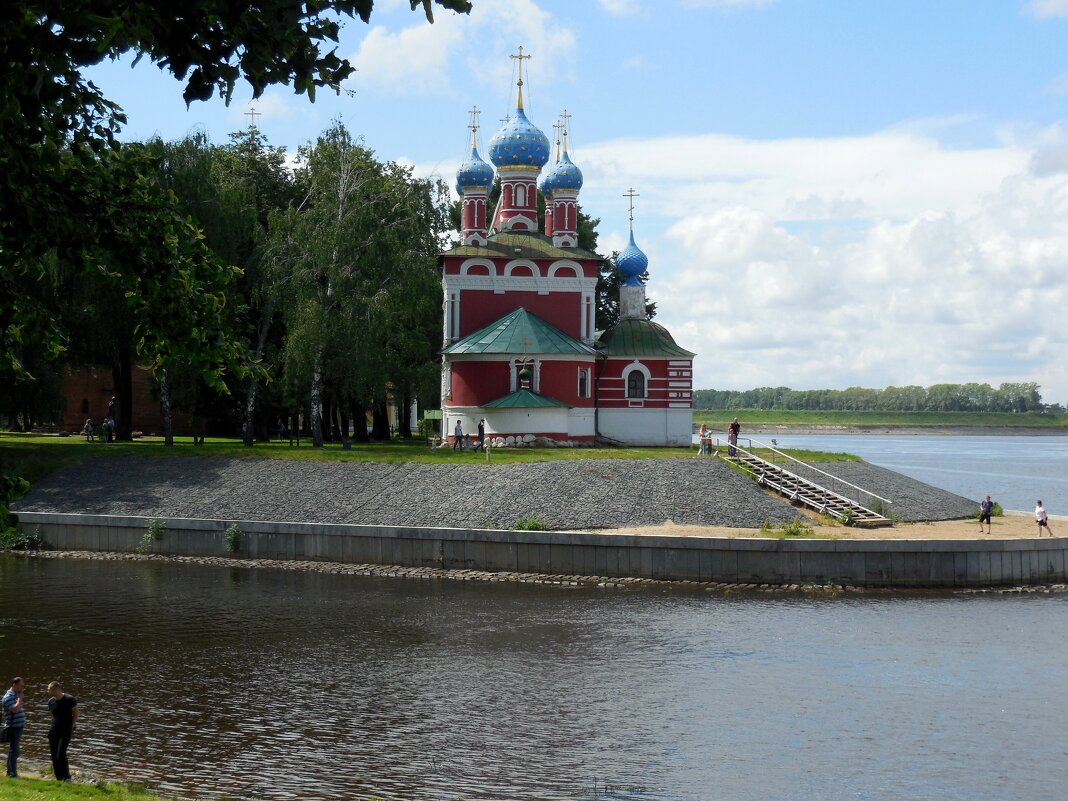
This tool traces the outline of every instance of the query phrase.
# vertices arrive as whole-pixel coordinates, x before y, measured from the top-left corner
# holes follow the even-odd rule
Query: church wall
[[[600,408],[598,415],[598,435],[627,445],[689,447],[692,442],[692,409],[654,408]]]
[[[598,382],[598,406],[610,408],[655,407],[692,408],[692,362],[687,360],[651,359],[632,359],[608,359],[603,367]],[[637,362],[648,369],[650,376],[647,382],[645,398],[637,400],[626,398],[626,382],[623,376],[627,368]]]
[[[542,361],[540,373],[540,394],[577,407],[593,407],[593,396],[592,377],[595,373],[595,366],[592,360],[583,362],[575,361]],[[579,397],[579,369],[590,371],[590,378],[586,397]]]
[[[581,294],[577,292],[542,294],[531,291],[512,291],[500,294],[487,290],[463,290],[460,299],[460,322],[458,338],[462,338],[492,323],[521,306],[574,338],[581,339],[583,334],[581,330]]]
[[[510,390],[510,376],[508,363],[502,362],[471,361],[453,361],[452,366],[452,396],[446,403],[450,406],[477,406],[509,394]]]

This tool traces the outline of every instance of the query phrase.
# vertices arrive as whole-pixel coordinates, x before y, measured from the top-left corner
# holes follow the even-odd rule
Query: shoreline
[[[832,581],[779,584],[768,582],[734,582],[579,575],[416,567],[364,563],[358,564],[326,561],[179,555],[105,551],[58,550],[54,551],[12,551],[8,553],[19,558],[70,559],[92,561],[126,561],[180,564],[214,567],[287,570],[338,575],[429,580],[467,581],[485,583],[516,583],[563,587],[612,589],[649,588],[672,588],[719,592],[724,594],[743,593],[837,597],[842,594],[890,595],[903,593],[912,594],[1055,594],[1068,593],[1068,583],[1055,582],[993,586],[926,587],[922,586],[868,586]]]
[[[742,438],[749,434],[812,435],[862,435],[953,436],[1068,436],[1068,428],[1056,427],[1047,428],[1028,426],[1007,427],[1003,426],[970,426],[964,425],[940,426],[872,424],[825,424],[761,423],[747,424],[743,423]]]

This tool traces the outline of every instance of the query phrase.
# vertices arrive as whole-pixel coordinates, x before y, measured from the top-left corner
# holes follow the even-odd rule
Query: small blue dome
[[[648,265],[648,257],[635,245],[633,231],[631,231],[629,243],[619,255],[616,261],[616,265],[619,271],[628,278],[624,284],[631,286],[640,285],[638,277],[647,271]]]
[[[550,153],[550,144],[546,135],[527,119],[522,108],[517,108],[514,114],[490,141],[489,157],[495,167],[515,166],[531,166],[539,169],[547,163]]]
[[[565,152],[562,157],[553,167],[540,186],[543,192],[552,192],[556,190],[580,190],[583,183],[583,177],[579,168],[570,160],[569,155]]]
[[[456,187],[459,194],[464,194],[464,190],[473,187],[488,187],[492,185],[494,178],[494,172],[491,166],[480,157],[477,148],[473,147],[468,159],[461,164],[457,173],[457,180]]]

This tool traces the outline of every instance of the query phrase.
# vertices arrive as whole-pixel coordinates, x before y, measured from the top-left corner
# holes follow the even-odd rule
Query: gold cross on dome
[[[471,122],[468,127],[472,130],[472,147],[476,147],[476,133],[479,127],[477,118],[481,112],[475,105],[469,112],[471,116]]]
[[[629,216],[631,231],[633,231],[633,223],[634,217],[633,213],[634,209],[634,198],[640,196],[632,187],[623,196],[629,198]]]
[[[518,46],[518,54],[510,54],[509,58],[518,60],[518,93],[517,108],[523,109],[522,90],[523,83],[522,74],[522,64],[524,59],[529,60],[532,56],[523,54],[523,46]]]
[[[559,161],[560,159],[561,131],[565,125],[559,120],[551,125],[555,130],[556,160]]]
[[[570,118],[574,115],[569,114],[565,108],[561,115],[563,139],[563,151],[567,153],[567,142],[569,122]]]

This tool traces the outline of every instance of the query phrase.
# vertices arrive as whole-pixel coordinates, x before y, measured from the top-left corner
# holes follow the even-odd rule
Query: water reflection
[[[849,597],[837,600],[778,597],[727,598],[681,590],[621,590],[406,580],[173,564],[11,559],[0,557],[0,665],[28,677],[34,714],[25,747],[29,757],[45,758],[43,688],[48,679],[61,677],[84,702],[84,719],[71,752],[75,766],[147,783],[178,795],[224,794],[272,799],[349,799],[377,794],[396,799],[742,799],[1055,798],[1068,775],[1060,735],[1068,704],[1058,687],[1068,668],[1066,600],[1058,597]]]

